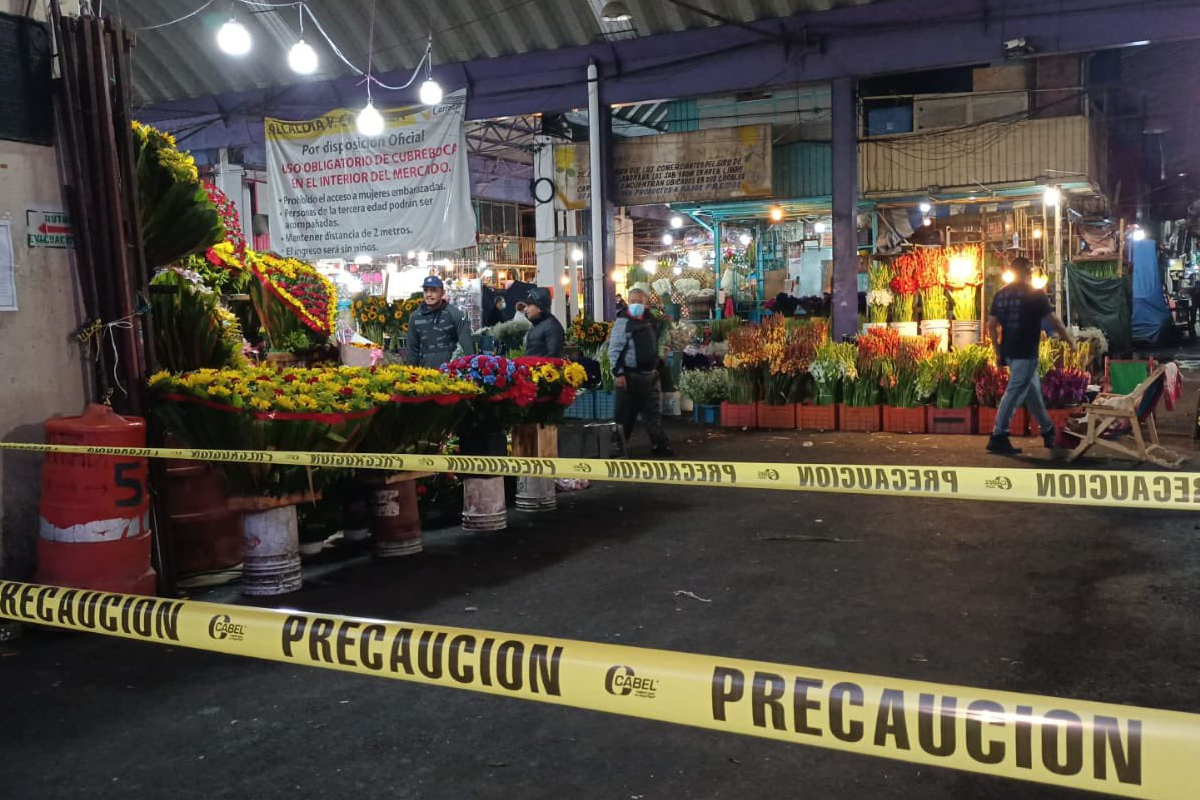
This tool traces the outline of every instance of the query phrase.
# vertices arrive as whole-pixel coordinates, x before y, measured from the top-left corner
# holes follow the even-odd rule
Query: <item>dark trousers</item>
[[[657,371],[644,372],[629,371],[625,372],[626,388],[616,388],[614,400],[614,420],[620,428],[627,442],[632,434],[637,417],[641,415],[652,445],[656,447],[667,443],[667,437],[662,427],[662,399],[661,380]]]

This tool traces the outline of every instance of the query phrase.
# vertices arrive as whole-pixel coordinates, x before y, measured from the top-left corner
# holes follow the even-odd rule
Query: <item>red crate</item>
[[[753,428],[757,426],[757,411],[755,403],[745,404],[733,404],[724,401],[721,405],[720,423],[724,427],[731,427],[740,428],[744,427]]]
[[[927,431],[932,434],[942,434],[969,435],[974,433],[975,427],[975,407],[956,409],[939,409],[929,405],[926,410],[927,416]]]
[[[796,404],[772,405],[760,400],[757,404],[757,427],[767,429],[796,429]]]
[[[993,407],[978,407],[977,412],[977,433],[981,435],[991,435],[994,428],[998,409]],[[1013,436],[1026,436],[1028,428],[1028,416],[1026,408],[1022,407],[1016,410],[1010,422],[1009,433]]]
[[[839,430],[845,432],[877,432],[881,430],[881,407],[877,405],[865,407],[858,407],[838,404],[838,416]]]
[[[832,404],[828,405],[802,404],[797,406],[797,427],[802,430],[821,431],[832,431],[837,430],[837,405]]]
[[[884,406],[882,410],[882,429],[886,432],[906,434],[924,434],[927,429],[925,406],[920,406],[913,408]]]
[[[1084,412],[1082,408],[1076,407],[1063,408],[1047,409],[1047,412],[1054,423],[1056,431],[1061,431],[1070,418],[1082,415]],[[1031,435],[1040,435],[1040,430],[1034,430],[1038,427],[1036,421],[1030,420]]]

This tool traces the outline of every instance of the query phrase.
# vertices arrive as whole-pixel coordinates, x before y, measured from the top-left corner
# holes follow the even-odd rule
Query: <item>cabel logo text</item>
[[[1013,488],[1013,484],[1010,478],[1003,476],[992,479],[986,479],[984,484],[986,489],[995,489],[1007,491]]]
[[[648,677],[638,676],[632,667],[623,665],[614,665],[607,671],[605,685],[606,691],[611,694],[621,696],[627,696],[634,693],[637,697],[654,698],[658,690],[659,679]]]
[[[245,625],[234,623],[228,614],[219,614],[212,617],[209,624],[208,631],[209,637],[217,641],[228,639],[234,641],[242,641],[245,636]]]

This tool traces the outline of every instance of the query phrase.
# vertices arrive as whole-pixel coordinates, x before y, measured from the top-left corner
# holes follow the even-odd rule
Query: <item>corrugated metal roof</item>
[[[432,31],[435,63],[463,62],[511,54],[584,45],[598,41],[720,25],[753,23],[762,19],[869,3],[874,0],[688,0],[682,5],[674,0],[623,0],[634,16],[628,23],[604,23],[599,16],[604,0],[305,0],[327,34],[350,61],[361,68],[366,68],[372,13],[375,19],[372,66],[378,72],[411,69],[419,62]],[[229,3],[215,2],[199,14],[175,25],[139,32],[139,45],[133,54],[135,105],[342,77],[351,74],[306,21],[306,38],[322,59],[317,74],[301,78],[287,69],[286,53],[299,36],[300,14],[297,7],[255,10],[238,2],[235,13],[254,36],[254,50],[242,60],[226,56],[215,47],[215,32],[229,17]],[[169,22],[202,3],[194,0],[186,6],[178,0],[125,0],[109,5],[131,28],[142,29]]]

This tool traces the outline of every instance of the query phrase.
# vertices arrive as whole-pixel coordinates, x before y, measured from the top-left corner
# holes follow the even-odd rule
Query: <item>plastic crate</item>
[[[594,395],[589,392],[582,392],[576,396],[575,401],[564,411],[564,418],[571,419],[593,419],[595,406]]]
[[[931,406],[926,408],[928,432],[932,434],[969,435],[974,433],[975,427],[975,407],[956,409],[939,409]]]
[[[978,407],[977,412],[977,434],[990,436],[994,428],[998,409],[993,407]],[[1016,410],[1010,422],[1009,433],[1013,436],[1025,436],[1028,431],[1028,414],[1026,408],[1022,407]]]
[[[838,406],[833,404],[827,405],[804,404],[797,406],[797,428],[802,430],[821,431],[833,431],[838,429],[837,412]]]
[[[1061,431],[1069,419],[1084,414],[1083,408],[1075,407],[1068,408],[1059,408],[1047,409],[1047,412],[1054,424],[1056,431]],[[1035,420],[1030,419],[1029,424],[1030,430],[1029,435],[1042,435]]]
[[[593,412],[593,419],[604,421],[613,420],[615,413],[615,392],[602,390],[593,392],[594,403]]]
[[[720,409],[720,422],[723,427],[735,427],[740,428],[744,427],[753,428],[757,426],[757,409],[755,403],[747,404],[734,404],[723,402]]]
[[[838,404],[838,430],[848,432],[866,432],[871,433],[880,431],[882,427],[881,407],[877,405],[864,407],[849,406],[844,404]]]
[[[704,405],[696,404],[693,408],[693,414],[695,421],[699,424],[709,426],[715,426],[720,424],[721,418],[721,405]]]
[[[926,410],[924,406],[920,406],[913,408],[884,406],[882,412],[882,427],[885,432],[906,434],[925,433],[927,429]]]
[[[757,427],[767,429],[796,429],[796,404],[772,405],[760,400],[757,404]]]

